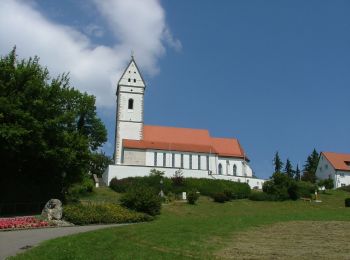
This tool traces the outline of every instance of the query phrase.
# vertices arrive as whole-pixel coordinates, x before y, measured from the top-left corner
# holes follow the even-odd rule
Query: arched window
[[[233,175],[236,176],[237,174],[237,167],[235,163],[233,166]]]
[[[218,172],[221,176],[222,174],[222,165],[223,164],[219,163],[218,168]]]
[[[128,109],[133,109],[134,100],[133,99],[129,99],[128,102]]]

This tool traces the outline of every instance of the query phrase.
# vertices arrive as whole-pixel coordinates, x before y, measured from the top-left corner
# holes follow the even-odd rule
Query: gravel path
[[[42,241],[68,235],[84,232],[91,231],[104,228],[120,226],[126,225],[128,224],[113,224],[109,225],[97,225],[83,226],[63,227],[55,228],[35,229],[12,231],[8,231],[0,232],[0,259],[6,259],[6,257],[12,256],[34,246],[35,246],[42,242]]]

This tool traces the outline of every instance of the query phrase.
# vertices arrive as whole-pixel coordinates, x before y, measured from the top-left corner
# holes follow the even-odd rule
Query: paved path
[[[110,227],[122,226],[128,224],[112,224],[110,225],[97,225],[83,226],[65,227],[55,228],[35,229],[12,231],[7,231],[0,232],[0,259],[2,260],[7,257],[12,256],[24,251],[22,248],[36,246],[42,241],[68,235],[84,232],[105,228]]]

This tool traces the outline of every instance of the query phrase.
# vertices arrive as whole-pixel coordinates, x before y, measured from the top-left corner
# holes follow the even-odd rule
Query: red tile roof
[[[323,154],[328,160],[331,164],[336,170],[349,171],[350,171],[350,154],[344,154],[329,152],[324,152],[320,153]]]
[[[123,139],[123,147],[127,148],[142,149],[154,149],[178,151],[204,153],[211,153],[226,157],[236,157],[243,158],[246,156],[237,139],[231,138],[216,138],[210,137],[208,130],[199,129],[181,128],[145,125],[143,129],[143,140],[137,140]]]

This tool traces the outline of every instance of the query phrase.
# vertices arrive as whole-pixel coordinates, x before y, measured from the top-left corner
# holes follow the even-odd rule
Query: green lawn
[[[21,255],[17,256],[18,259],[145,259],[214,258],[218,253],[234,242],[233,237],[239,232],[244,232],[279,222],[293,221],[293,222],[302,220],[309,221],[350,221],[350,208],[344,208],[344,197],[350,197],[350,193],[339,191],[333,191],[329,194],[321,195],[322,203],[313,203],[302,201],[270,202],[255,202],[247,200],[238,200],[222,204],[212,202],[209,198],[201,197],[197,205],[193,206],[180,202],[163,206],[162,213],[156,220],[152,222],[102,230],[60,238],[45,242]]]
[[[86,203],[97,203],[110,202],[114,203],[118,202],[119,198],[120,198],[121,194],[117,193],[108,187],[101,187],[99,188],[94,188],[93,192],[85,195],[81,195],[80,200],[81,202]]]

